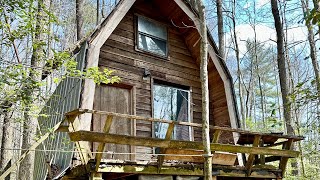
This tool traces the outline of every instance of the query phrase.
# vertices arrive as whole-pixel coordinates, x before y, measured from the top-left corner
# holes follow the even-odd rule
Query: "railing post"
[[[221,129],[215,129],[213,136],[213,138],[212,143],[218,143],[221,133]]]
[[[255,159],[255,154],[250,154],[246,163],[245,168],[246,166],[247,176],[248,176],[252,175],[251,174],[252,167]],[[260,143],[261,135],[255,135],[254,137],[254,141],[252,146],[254,147],[258,147],[259,143]]]
[[[171,139],[174,128],[174,124],[175,125],[173,121],[172,123],[170,123],[166,133],[165,139],[168,140],[170,140]],[[164,156],[163,155],[159,155],[158,158],[158,171],[159,173],[162,166],[164,160]],[[160,148],[160,154],[162,154],[166,153],[166,149],[164,148]]]
[[[90,175],[90,180],[103,180],[102,175],[102,173],[100,173],[92,172]]]
[[[96,160],[96,165],[95,170],[98,171],[102,157],[104,148],[106,143],[100,143],[98,147],[97,152],[100,152],[98,153],[97,153],[95,158]],[[112,123],[113,116],[112,115],[108,115],[106,119],[105,126],[104,124],[103,132],[108,134],[110,130]]]
[[[282,176],[283,178],[286,169],[287,163],[289,158],[287,157],[281,157],[281,159],[279,165],[279,170],[280,168],[282,172]],[[292,149],[293,139],[287,139],[289,140],[285,143],[284,144],[282,149],[286,150],[290,150]]]

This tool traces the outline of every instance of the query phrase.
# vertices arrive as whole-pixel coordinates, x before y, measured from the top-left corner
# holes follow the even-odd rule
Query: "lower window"
[[[153,87],[154,114],[154,118],[177,121],[190,122],[190,93],[189,89],[166,85],[165,84],[155,83]],[[176,125],[172,135],[172,139],[179,140],[191,140],[191,127],[185,126]],[[157,138],[165,138],[166,133],[169,125],[168,123],[160,123],[158,122],[154,124],[154,136]]]

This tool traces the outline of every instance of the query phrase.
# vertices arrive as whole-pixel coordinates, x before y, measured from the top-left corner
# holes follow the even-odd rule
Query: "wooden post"
[[[263,165],[265,165],[265,155],[260,155],[260,162],[259,163]],[[264,141],[261,139],[259,147],[264,147]]]
[[[283,178],[286,169],[287,163],[289,158],[287,157],[281,157],[281,159],[279,165],[279,170],[280,168],[282,172],[282,176]],[[292,149],[293,139],[288,139],[288,141],[283,145],[283,149],[287,150],[291,150]]]
[[[96,171],[100,168],[99,167],[103,153],[102,153],[104,149],[106,143],[102,143],[104,142],[100,143],[98,147],[97,152],[101,152],[97,154],[96,155],[96,165],[95,169]],[[103,130],[104,133],[109,133],[112,123],[113,116],[112,115],[108,115]]]
[[[212,143],[218,143],[221,133],[221,129],[215,129],[214,131]]]
[[[90,179],[88,180],[103,180],[102,175],[102,173],[100,173],[92,172],[90,175]]]
[[[165,139],[168,140],[170,140],[171,139],[174,128],[174,123],[172,123],[174,122],[170,123],[166,133]],[[162,166],[164,160],[164,156],[163,155],[159,155],[158,158],[158,171],[159,173]],[[166,149],[164,148],[160,148],[160,153],[162,154],[166,153]]]
[[[91,149],[85,148],[84,148],[82,143],[80,142],[75,142],[76,148],[79,154],[80,159],[82,164],[86,164],[89,160],[89,158],[88,151]],[[76,120],[77,116],[81,113],[78,112],[74,112],[76,113],[71,115],[66,115],[66,119],[68,120],[69,124],[69,132],[74,132],[78,130],[80,126],[80,124],[79,120]],[[87,151],[88,152],[83,152],[83,150]]]
[[[247,161],[245,166],[247,171],[247,176],[250,176],[251,174],[252,167],[255,159],[255,154],[250,154]],[[260,143],[261,135],[255,135],[254,141],[253,143],[253,147],[258,147],[259,143]]]

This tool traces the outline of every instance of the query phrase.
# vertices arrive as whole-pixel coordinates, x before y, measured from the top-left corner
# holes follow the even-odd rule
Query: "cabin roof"
[[[85,39],[89,47],[94,46],[101,47],[105,41],[106,41],[125,15],[131,8],[137,0],[120,0],[107,17],[103,19],[99,25],[97,25],[95,29],[88,38]],[[233,84],[232,77],[228,69],[224,60],[222,59],[217,46],[209,30],[208,31],[208,38],[210,46],[209,47],[209,57],[214,63],[221,77],[224,82],[225,88],[227,88],[230,93],[231,98],[228,100],[228,111],[232,111],[233,115],[230,116],[230,123],[232,128],[240,128],[239,116],[236,103],[236,99]],[[162,3],[168,5],[167,3],[174,3],[183,10],[188,17],[194,24],[197,28],[197,24],[198,14],[196,9],[192,7],[192,6],[188,0],[163,0],[165,1],[157,0],[152,1],[159,4]],[[212,47],[212,50],[210,54],[210,47]],[[119,12],[121,8],[121,12]],[[228,94],[225,95],[228,96]]]

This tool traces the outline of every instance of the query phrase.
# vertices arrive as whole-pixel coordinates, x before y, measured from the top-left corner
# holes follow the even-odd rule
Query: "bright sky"
[[[267,17],[263,20],[257,20],[260,21],[256,26],[257,40],[264,43],[271,45],[276,45],[276,32],[273,26],[273,18],[271,13],[270,0],[256,0],[256,7],[257,13],[264,15],[263,12],[270,13],[270,17]],[[236,25],[236,30],[237,34],[241,58],[246,51],[245,41],[249,39],[254,39],[254,31],[250,24],[243,24]],[[291,28],[288,31],[288,43],[292,42],[303,41],[307,40],[307,30],[304,24],[298,24],[298,19],[294,19],[292,22],[297,24],[290,25]],[[241,5],[243,8],[248,10],[253,8],[253,1],[250,1]],[[230,42],[230,32],[226,32],[226,43]],[[245,22],[248,20],[248,16],[244,14],[240,15]],[[294,15],[288,14],[287,17],[289,18]],[[291,6],[297,3],[292,2]],[[239,11],[238,14],[242,14]],[[304,46],[301,43],[300,46]],[[263,23],[267,21],[267,23]]]
[[[245,53],[246,52],[245,41],[249,39],[254,39],[254,31],[252,27],[248,24],[241,24],[236,27],[236,32],[237,32],[240,51],[241,53]],[[276,39],[276,31],[273,29],[265,25],[261,24],[256,26],[257,38],[258,41],[261,42],[272,45],[275,45]],[[289,42],[298,41],[302,41],[306,40],[307,36],[307,29],[304,27],[297,27],[288,30],[288,38]],[[230,33],[227,33],[227,40],[230,39]]]

